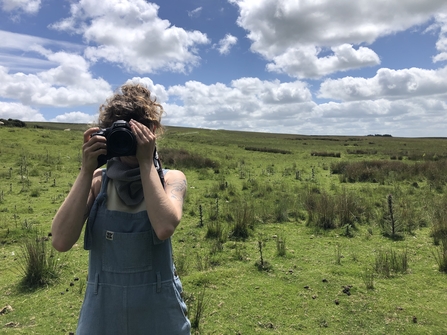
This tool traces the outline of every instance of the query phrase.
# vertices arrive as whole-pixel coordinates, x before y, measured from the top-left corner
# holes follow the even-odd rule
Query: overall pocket
[[[152,246],[153,242],[152,231],[133,233],[123,233],[103,230],[103,235],[102,270],[107,272],[124,273],[134,273],[152,270]]]

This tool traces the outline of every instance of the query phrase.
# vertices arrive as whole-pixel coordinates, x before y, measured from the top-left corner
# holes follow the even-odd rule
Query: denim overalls
[[[181,297],[182,287],[179,279],[176,275],[172,259],[172,250],[170,238],[164,241],[159,240],[153,230],[146,211],[131,213],[107,210],[107,190],[108,178],[103,171],[101,190],[96,199],[89,216],[85,233],[85,249],[89,250],[89,269],[85,297],[78,322],[77,335],[137,335],[141,334],[166,335],[190,335],[190,323],[186,316],[186,305]]]

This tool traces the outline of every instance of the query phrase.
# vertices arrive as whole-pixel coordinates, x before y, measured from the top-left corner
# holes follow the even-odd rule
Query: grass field
[[[445,334],[447,330],[447,276],[443,267],[447,262],[447,209],[446,174],[447,140],[442,138],[398,138],[378,136],[348,137],[287,135],[169,127],[157,144],[165,167],[183,169],[188,179],[188,190],[182,222],[172,239],[176,265],[182,280],[191,318],[200,334]],[[0,334],[66,334],[74,332],[84,293],[88,254],[83,248],[82,239],[67,253],[52,253],[49,234],[52,217],[69,191],[80,168],[83,125],[28,123],[26,128],[0,127]],[[46,248],[47,258],[56,261],[59,278],[32,290],[23,285],[24,244],[37,236]]]

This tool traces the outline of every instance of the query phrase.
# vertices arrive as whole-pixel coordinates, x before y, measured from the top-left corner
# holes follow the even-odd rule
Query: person
[[[154,160],[156,135],[162,132],[161,119],[163,108],[142,84],[125,84],[100,107],[98,124],[102,128],[107,128],[120,119],[128,122],[137,142],[135,156],[114,157],[108,160],[105,169],[98,168],[98,156],[107,154],[107,138],[103,136],[92,136],[101,129],[95,126],[84,133],[82,164],[78,177],[54,218],[52,224],[52,243],[55,249],[62,252],[70,250],[80,237],[85,221],[84,248],[90,251],[86,291],[78,322],[77,335],[113,334],[142,334],[179,335],[190,334],[190,322],[186,315],[186,306],[182,298],[182,285],[176,273],[172,258],[171,236],[180,223],[187,182],[184,173],[178,170],[163,170],[160,175]]]

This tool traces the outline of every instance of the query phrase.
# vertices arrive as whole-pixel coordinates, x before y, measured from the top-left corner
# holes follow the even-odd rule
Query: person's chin
[[[136,157],[137,156],[122,156],[121,158],[120,156],[120,161],[125,164],[129,166],[130,167],[138,167],[139,165],[138,161]]]

